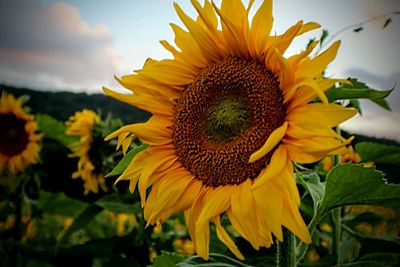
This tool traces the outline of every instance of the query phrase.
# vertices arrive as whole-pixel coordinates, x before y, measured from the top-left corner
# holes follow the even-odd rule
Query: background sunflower
[[[67,129],[66,130],[66,134],[72,136],[79,136],[80,140],[69,145],[72,152],[69,156],[79,158],[76,171],[72,174],[72,178],[82,178],[84,185],[84,194],[88,194],[89,192],[98,193],[100,188],[104,191],[107,191],[104,175],[101,167],[102,163],[101,156],[93,149],[97,149],[93,144],[94,139],[93,134],[94,126],[100,122],[100,117],[93,111],[85,109],[77,112],[66,122]]]
[[[14,96],[3,91],[0,100],[0,174],[7,171],[12,175],[14,175],[21,171],[25,170],[29,165],[37,162],[39,157],[41,135],[38,132],[38,128],[33,116],[28,114],[22,107],[24,101],[22,97],[18,99],[14,98]]]

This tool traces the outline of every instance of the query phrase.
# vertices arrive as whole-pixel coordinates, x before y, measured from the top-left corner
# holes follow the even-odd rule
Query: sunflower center
[[[221,99],[214,107],[212,107],[208,115],[206,123],[206,132],[210,139],[218,143],[228,142],[237,136],[245,132],[249,123],[250,119],[250,114],[245,103],[239,99],[231,97]]]
[[[251,61],[235,57],[228,57],[219,62],[213,63],[204,68],[192,83],[188,85],[177,102],[173,132],[173,141],[179,161],[187,169],[199,180],[207,186],[217,187],[222,185],[239,184],[249,178],[254,180],[270,160],[273,150],[262,158],[252,163],[248,163],[251,154],[260,149],[274,130],[283,124],[286,114],[286,110],[278,81],[273,74],[257,61]]]
[[[25,130],[26,121],[16,117],[14,114],[0,114],[0,153],[1,153],[7,156],[13,156],[21,153],[25,150],[27,145],[29,141],[28,139],[28,135]]]

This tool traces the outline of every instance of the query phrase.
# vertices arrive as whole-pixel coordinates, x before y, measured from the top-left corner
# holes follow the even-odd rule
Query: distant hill
[[[12,94],[17,97],[24,95],[30,96],[27,104],[33,113],[46,113],[57,119],[64,121],[76,112],[85,108],[103,112],[102,113],[104,117],[109,113],[116,118],[120,118],[125,123],[145,122],[149,118],[150,114],[127,104],[120,102],[108,96],[100,94],[73,93],[71,92],[52,92],[38,91],[25,88],[20,88],[4,85],[0,85],[0,94],[4,90]]]

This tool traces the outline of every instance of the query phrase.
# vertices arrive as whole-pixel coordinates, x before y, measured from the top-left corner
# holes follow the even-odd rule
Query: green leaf
[[[313,201],[314,207],[314,212],[315,214],[324,196],[325,184],[320,182],[320,178],[317,173],[313,172],[311,173],[306,174],[298,173],[296,175],[296,182],[302,185],[309,194],[310,194]]]
[[[173,252],[161,251],[162,255],[154,258],[152,267],[174,267],[178,264],[183,261],[187,258],[187,256],[179,254]]]
[[[332,267],[367,267],[365,266],[372,267],[387,267],[387,265],[386,264],[382,262],[368,261],[358,261],[360,262],[355,262],[342,264],[336,265]]]
[[[73,222],[70,226],[64,233],[59,240],[56,245],[56,252],[58,252],[60,245],[69,239],[72,234],[78,230],[84,227],[102,211],[103,211],[103,208],[97,205],[93,204],[91,204],[76,217]]]
[[[391,208],[400,208],[400,185],[388,184],[385,182],[383,173],[378,171],[373,168],[365,168],[361,165],[347,164],[334,167],[328,174],[326,178],[325,193],[319,208],[308,226],[310,232],[313,233],[320,219],[329,211],[337,207],[348,205],[374,205],[383,206]],[[301,242],[297,248],[297,253],[299,260],[303,258],[307,250],[307,244]]]
[[[343,84],[339,87],[333,87],[326,91],[326,95],[330,103],[331,102],[338,100],[365,99],[368,99],[385,109],[390,110],[389,106],[385,99],[392,92],[394,88],[387,90],[383,91],[372,89],[362,82],[360,82],[356,79],[349,78],[349,80],[352,84],[351,85],[347,84]]]
[[[386,20],[382,28],[386,28],[392,21],[392,18],[390,17],[387,19]]]
[[[377,171],[373,168],[365,168],[361,165],[346,164],[334,168],[327,176],[325,195],[321,203],[321,207],[325,212],[336,207],[347,205],[360,204],[386,206],[384,207],[396,208],[400,208],[400,185],[386,184],[383,173]]]
[[[329,31],[325,29],[323,29],[322,34],[320,40],[320,45],[321,47],[328,36],[329,35]]]
[[[66,126],[61,122],[57,120],[46,114],[39,114],[35,116],[37,117],[36,118],[40,132],[41,131],[45,138],[47,138],[55,140],[64,145],[67,146],[73,142],[77,141],[79,139],[76,137],[68,136],[65,134]]]
[[[350,101],[349,99],[349,104],[345,107],[351,107],[357,109],[360,115],[362,115],[362,110],[360,105],[360,101],[356,99],[351,99]]]
[[[53,193],[44,191],[40,191],[40,197],[37,204],[38,208],[42,210],[48,214],[59,215],[72,216],[76,216],[79,212],[83,210],[86,204],[81,201],[67,197],[64,193]]]
[[[97,200],[95,204],[109,211],[119,213],[130,213],[135,214],[140,212],[141,210],[140,203],[123,203],[123,201],[119,196],[118,194],[110,194],[112,195],[107,195]]]
[[[125,156],[111,172],[106,175],[106,177],[115,176],[120,174],[124,171],[135,156],[140,152],[148,148],[148,145],[147,144],[143,144],[135,147],[126,154]]]
[[[383,144],[374,143],[366,142],[360,142],[355,145],[355,150],[360,156],[363,162],[370,161],[375,162],[373,163],[391,164],[400,166],[400,147],[396,146],[391,146]]]
[[[384,266],[399,266],[400,264],[400,254],[398,253],[383,252],[380,252],[376,253],[371,253],[361,256],[360,259],[362,261],[370,261],[381,262],[387,264]]]

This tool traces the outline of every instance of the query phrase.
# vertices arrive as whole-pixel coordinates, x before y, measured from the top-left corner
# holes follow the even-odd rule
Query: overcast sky
[[[113,75],[119,76],[141,68],[144,61],[149,57],[159,59],[170,56],[157,41],[165,39],[172,42],[174,37],[168,23],[173,22],[182,25],[174,11],[172,0],[88,0],[84,1],[74,0],[57,1],[43,0],[0,0],[0,83],[27,87],[40,90],[101,92],[102,85],[117,89],[117,84],[113,79]],[[356,77],[379,89],[388,89],[400,82],[400,16],[392,15],[393,22],[386,28],[382,29],[385,18],[363,25],[365,29],[358,34],[349,29],[336,37],[342,40],[342,45],[336,60],[328,67],[328,76],[344,78],[351,76]],[[332,34],[347,26],[378,15],[400,10],[400,0],[275,0],[274,7],[275,24],[272,32],[280,33],[301,19],[305,21],[315,21],[319,23]],[[363,117],[358,117],[345,124],[343,128],[359,133],[371,133],[375,135],[400,140],[400,90],[398,86],[389,99],[393,112],[387,112],[367,102],[363,102],[365,109]],[[302,49],[309,38],[320,36],[321,31],[317,30],[299,39],[287,54],[295,53]],[[195,13],[188,0],[176,0],[193,17]]]

